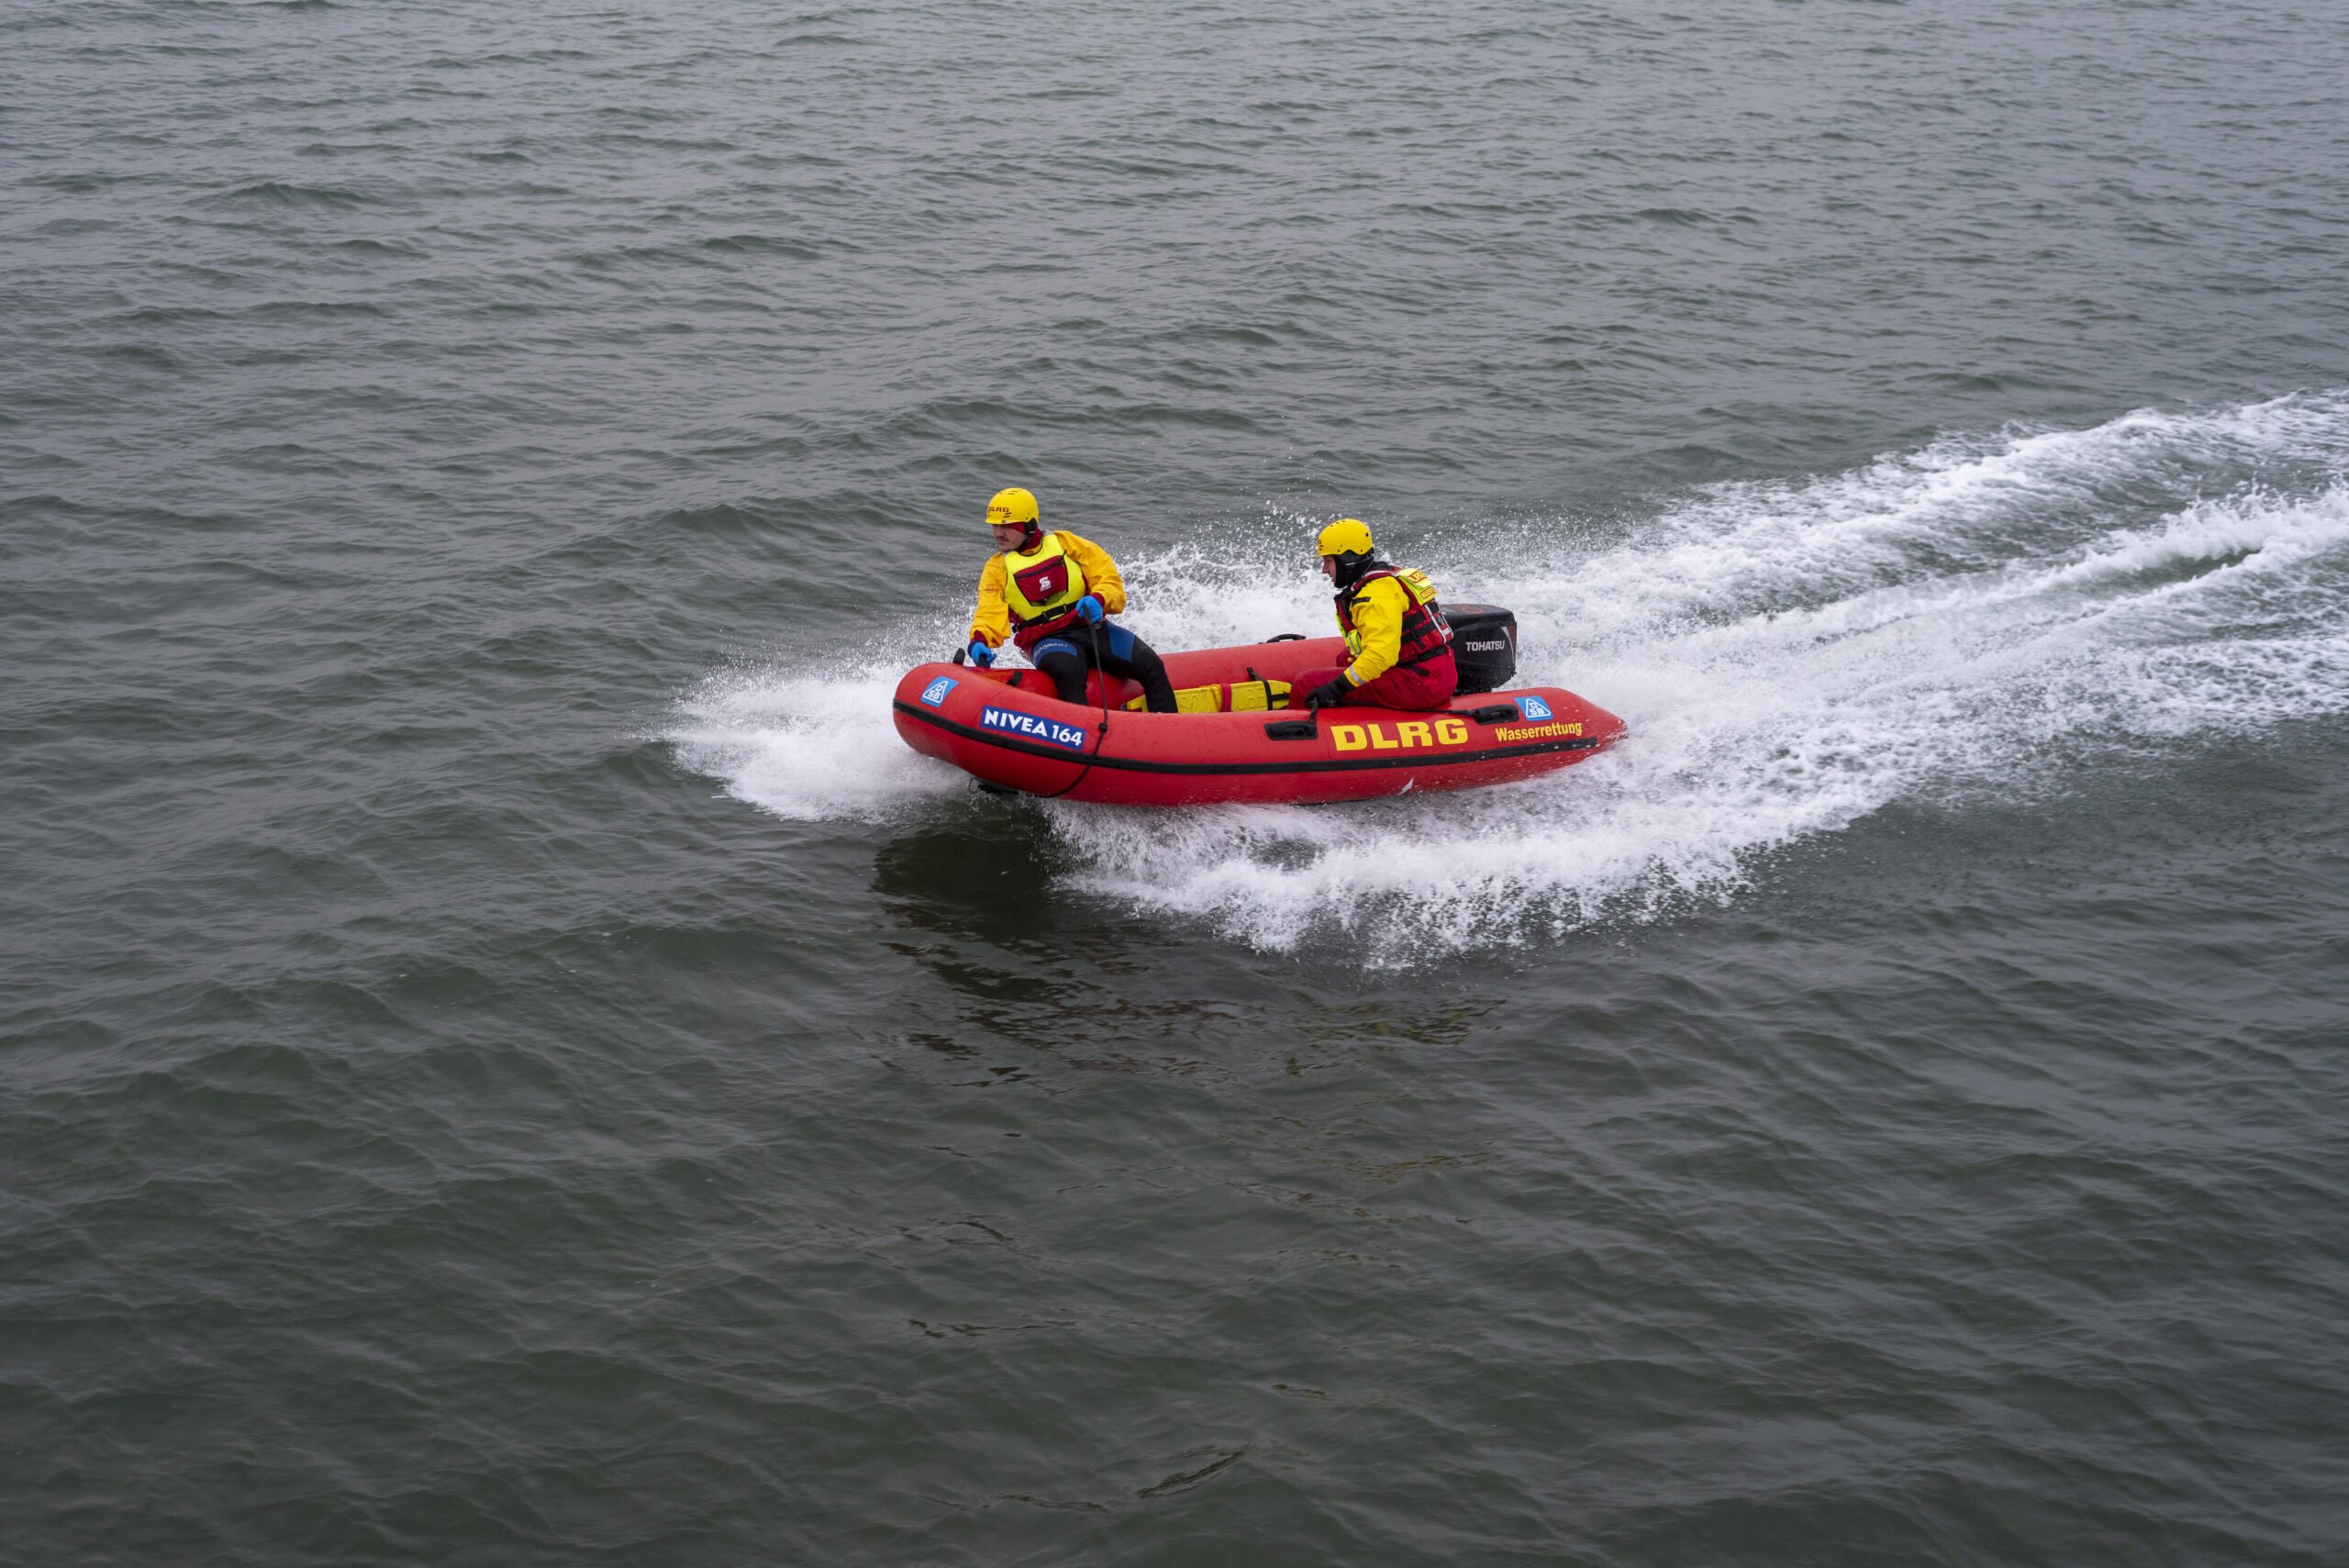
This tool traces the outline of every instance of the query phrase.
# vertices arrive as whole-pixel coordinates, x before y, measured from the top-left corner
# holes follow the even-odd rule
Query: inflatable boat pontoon
[[[1108,804],[1175,806],[1233,803],[1325,803],[1492,784],[1521,779],[1583,761],[1623,736],[1623,721],[1565,690],[1542,687],[1466,692],[1442,711],[1413,712],[1351,706],[1309,713],[1285,709],[1286,686],[1297,672],[1347,663],[1343,641],[1299,639],[1168,655],[1163,660],[1186,711],[1169,715],[1138,711],[1140,686],[1119,678],[1104,682],[1097,671],[1088,677],[1089,707],[1063,703],[1041,672],[926,663],[907,672],[895,691],[895,726],[908,745],[1004,790]],[[1514,669],[1514,617],[1510,618],[1508,670]]]

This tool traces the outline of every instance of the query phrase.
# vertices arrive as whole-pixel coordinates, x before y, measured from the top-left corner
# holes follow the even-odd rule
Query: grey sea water
[[[2332,1564],[2349,1553],[2349,28],[2318,4],[1730,1],[1673,12],[1603,4],[651,6],[90,1],[0,13],[0,1551],[7,1563]],[[1359,807],[1150,815],[984,797],[894,738],[893,679],[959,640],[994,488],[1016,482],[1128,566],[1137,629],[1168,649],[1322,628],[1312,528],[1353,514],[1454,595],[1518,610],[1527,672],[1624,715],[1629,741],[1548,781]]]

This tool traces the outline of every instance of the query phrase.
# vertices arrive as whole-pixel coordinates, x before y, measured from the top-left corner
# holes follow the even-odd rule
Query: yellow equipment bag
[[[1232,684],[1230,689],[1229,712],[1263,711],[1286,706],[1291,689],[1290,683],[1260,679],[1248,682]]]
[[[1175,690],[1178,713],[1206,713],[1263,711],[1286,706],[1291,688],[1288,683],[1265,679],[1232,684],[1228,687],[1219,684]],[[1130,711],[1144,711],[1147,706],[1145,697],[1137,696],[1123,705]]]

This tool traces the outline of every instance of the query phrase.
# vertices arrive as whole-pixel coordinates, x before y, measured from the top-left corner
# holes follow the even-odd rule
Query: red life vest
[[[1453,635],[1449,624],[1442,618],[1432,583],[1418,569],[1404,571],[1384,564],[1372,567],[1346,589],[1335,595],[1336,615],[1350,653],[1358,657],[1362,650],[1353,614],[1353,602],[1367,584],[1381,578],[1396,578],[1407,591],[1411,603],[1402,620],[1396,669],[1417,668],[1447,652]]]
[[[1076,619],[1076,604],[1088,590],[1080,562],[1063,546],[1056,532],[1044,531],[1036,541],[1032,551],[1002,551],[1006,572],[1004,596],[1008,611],[1018,631],[1014,640],[1024,649],[1033,640]]]

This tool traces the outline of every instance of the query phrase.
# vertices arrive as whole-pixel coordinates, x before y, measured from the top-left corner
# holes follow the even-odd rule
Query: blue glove
[[[1101,601],[1096,595],[1088,594],[1080,598],[1075,607],[1078,614],[1088,625],[1097,625],[1104,618],[1105,610]]]
[[[982,639],[974,638],[968,646],[968,652],[973,664],[982,669],[991,667],[996,652]]]

